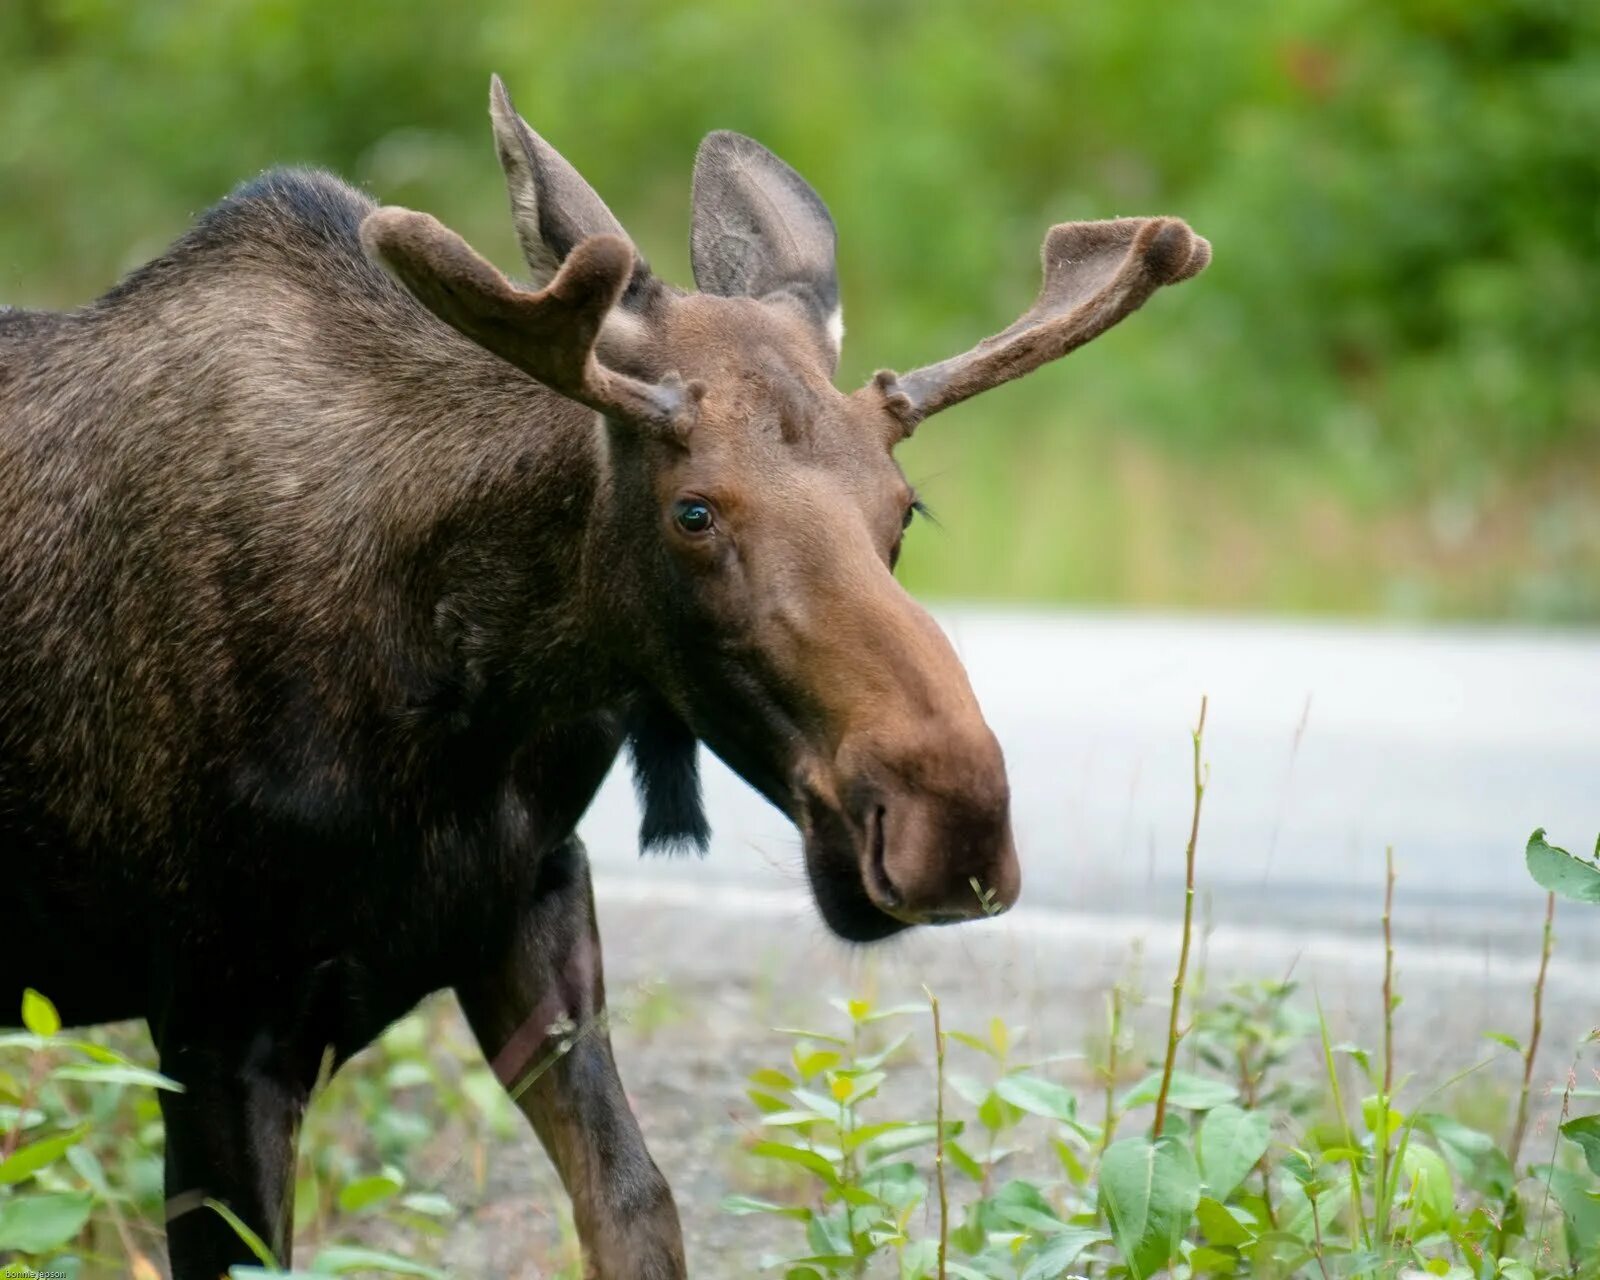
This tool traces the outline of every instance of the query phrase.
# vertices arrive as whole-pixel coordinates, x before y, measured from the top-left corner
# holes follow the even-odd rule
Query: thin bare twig
[[[23,1118],[32,1107],[40,1087],[47,1073],[48,1066],[45,1049],[36,1049],[31,1057],[28,1081],[19,1103],[17,1125],[0,1139],[0,1162],[9,1159],[19,1145],[23,1131]]]
[[[1179,1024],[1181,1003],[1192,937],[1195,890],[1195,865],[1197,840],[1205,782],[1202,770],[1202,744],[1208,701],[1203,695],[1197,725],[1192,734],[1194,798],[1190,833],[1186,849],[1186,888],[1181,945],[1177,969],[1173,982],[1166,1053],[1152,1128],[1152,1138],[1159,1138],[1165,1119],[1168,1098],[1180,1037]]]
[[[945,1164],[944,1114],[944,1066],[946,1045],[941,1022],[939,1001],[928,987],[923,986],[932,1012],[936,1053],[936,1138],[935,1167],[939,1204],[939,1234],[937,1260],[937,1274],[940,1280],[946,1280],[949,1211]]]
[[[1383,1041],[1384,1063],[1384,1093],[1386,1098],[1391,1095],[1393,1086],[1393,1061],[1392,1042],[1393,1020],[1393,970],[1394,952],[1392,932],[1392,914],[1395,877],[1393,846],[1386,846],[1386,874],[1384,907],[1382,922],[1385,953],[1383,988],[1384,1012],[1384,1037]]]
[[[1508,1146],[1509,1162],[1514,1173],[1526,1132],[1529,1103],[1535,1060],[1542,1032],[1542,1004],[1549,961],[1553,950],[1553,921],[1557,896],[1552,892],[1547,895],[1547,902],[1542,934],[1541,957],[1533,993],[1532,1027],[1528,1043],[1524,1051],[1524,1068],[1513,1130]]]
[[[1571,1065],[1568,1070],[1558,1118],[1553,1128],[1550,1161],[1552,1173],[1544,1178],[1544,1191],[1540,1211],[1540,1233],[1535,1248],[1535,1258],[1541,1262],[1547,1259],[1546,1235],[1549,1219],[1548,1208],[1552,1190],[1553,1174],[1561,1139],[1561,1128],[1570,1118],[1570,1101],[1577,1082],[1577,1070],[1585,1045],[1595,1037],[1591,1035],[1577,1045]]]
[[[1386,874],[1382,928],[1384,944],[1384,966],[1382,987],[1383,1009],[1383,1088],[1379,1100],[1377,1129],[1375,1134],[1376,1156],[1376,1172],[1374,1218],[1378,1247],[1387,1257],[1389,1216],[1393,1192],[1389,1182],[1390,1170],[1390,1117],[1392,1109],[1393,1069],[1393,962],[1392,915],[1395,878],[1393,845],[1386,847]]]
[[[1325,1259],[1325,1247],[1316,1196],[1308,1196],[1314,1230],[1315,1255],[1319,1270],[1324,1280],[1332,1280]]]
[[[1202,901],[1200,939],[1195,978],[1190,994],[1190,1026],[1199,1025],[1207,992],[1210,941],[1214,930],[1213,913],[1213,896],[1209,889]],[[1200,1043],[1198,1038],[1191,1043],[1190,1069],[1195,1072],[1199,1065]]]
[[[1119,1067],[1118,1063],[1122,1026],[1124,995],[1122,986],[1120,982],[1114,984],[1110,995],[1108,1020],[1109,1034],[1104,1083],[1104,1098],[1105,1116],[1099,1151],[1102,1155],[1112,1142],[1117,1122],[1115,1091]]]

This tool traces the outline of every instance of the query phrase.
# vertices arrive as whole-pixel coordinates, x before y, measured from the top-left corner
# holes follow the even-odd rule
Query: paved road
[[[1542,903],[1521,866],[1523,841],[1536,825],[1569,848],[1589,850],[1600,830],[1600,633],[1355,625],[953,609],[940,612],[1008,757],[1028,908],[1048,912],[1165,916],[1175,904],[1190,806],[1189,733],[1203,692],[1211,699],[1204,751],[1211,767],[1200,845],[1201,879],[1217,921],[1357,931],[1376,921],[1385,843],[1397,848],[1401,930],[1452,945],[1526,948]],[[707,758],[705,782],[716,841],[703,865],[636,858],[636,813],[625,776],[612,776],[583,827],[602,877],[657,883],[668,897],[734,889],[803,895],[797,840],[785,821],[715,760]],[[1600,951],[1600,920],[1568,911],[1561,930],[1567,956]]]

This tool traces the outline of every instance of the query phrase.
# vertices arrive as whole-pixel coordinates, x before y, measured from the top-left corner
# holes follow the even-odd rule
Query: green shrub
[[[131,1274],[135,1280],[157,1280],[163,1207],[161,1122],[153,1091],[182,1087],[135,1060],[125,1028],[99,1029],[82,1038],[63,1034],[55,1008],[45,996],[29,989],[21,1006],[25,1031],[0,1035],[0,1263],[0,1277],[38,1272],[68,1276]],[[463,1141],[465,1150],[507,1127],[505,1094],[478,1060],[473,1066],[428,1035],[422,1015],[414,1013],[391,1028],[358,1069],[339,1079],[337,1106],[315,1110],[303,1142],[296,1196],[296,1219],[323,1242],[305,1274],[325,1276],[355,1272],[440,1278],[438,1269],[414,1258],[340,1241],[342,1236],[380,1219],[417,1242],[423,1255],[457,1210],[435,1190],[410,1187],[402,1166],[424,1141],[466,1114],[479,1132]],[[265,1245],[222,1205],[207,1201],[210,1210],[226,1217],[271,1272],[277,1267]],[[398,1091],[428,1091],[430,1104],[416,1108],[395,1106]]]
[[[1062,1058],[1019,1059],[1014,1031],[996,1017],[982,1035],[942,1030],[938,1004],[877,1010],[865,1001],[843,1002],[843,1032],[796,1030],[791,1061],[752,1073],[748,1092],[770,1137],[748,1148],[754,1160],[800,1171],[800,1193],[787,1199],[728,1198],[727,1210],[793,1218],[804,1233],[791,1253],[762,1260],[791,1280],[897,1274],[903,1280],[1055,1280],[1059,1277],[1252,1276],[1388,1277],[1424,1274],[1468,1280],[1600,1277],[1600,1115],[1571,1117],[1570,1102],[1581,1093],[1569,1074],[1556,1147],[1547,1162],[1520,1164],[1552,932],[1547,915],[1529,1043],[1497,1036],[1524,1064],[1523,1085],[1507,1145],[1448,1111],[1452,1088],[1486,1064],[1480,1062],[1429,1088],[1408,1088],[1395,1076],[1391,851],[1384,900],[1383,1040],[1379,1051],[1332,1041],[1326,1019],[1294,1005],[1292,983],[1246,985],[1191,1013],[1192,1026],[1180,1029],[1192,919],[1196,843],[1204,788],[1204,703],[1194,738],[1194,807],[1183,934],[1164,1055],[1147,1076],[1118,1092],[1122,997],[1113,994],[1100,1115],[1091,1118],[1052,1066]],[[880,1045],[873,1033],[883,1023],[931,1014],[934,1055],[926,1108],[911,1120],[875,1114],[872,1105],[904,1061],[909,1032]],[[1320,1079],[1293,1076],[1292,1053],[1309,1044],[1319,1051]],[[951,1044],[975,1057],[983,1075],[969,1078],[946,1067]],[[1179,1049],[1187,1039],[1197,1070],[1179,1069]]]

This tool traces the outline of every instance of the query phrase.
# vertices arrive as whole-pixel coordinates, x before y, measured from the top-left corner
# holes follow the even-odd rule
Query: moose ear
[[[630,241],[621,225],[594,190],[559,153],[535,133],[517,113],[500,77],[491,77],[490,110],[499,159],[506,176],[516,232],[532,276],[533,288],[540,289],[550,282],[571,251],[588,236],[610,235]],[[649,273],[635,249],[635,279]]]
[[[752,139],[731,131],[709,133],[699,148],[694,170],[691,261],[696,284],[702,292],[723,296],[763,297],[787,293],[803,303],[836,360],[842,335],[835,256],[836,236],[833,221],[823,200],[795,170]]]

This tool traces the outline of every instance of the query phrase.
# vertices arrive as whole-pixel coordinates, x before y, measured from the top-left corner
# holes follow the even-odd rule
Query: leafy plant
[[[138,1280],[158,1280],[162,1209],[161,1126],[153,1090],[181,1090],[181,1086],[112,1044],[128,1038],[114,1029],[98,1029],[86,1038],[63,1034],[57,1009],[45,995],[30,989],[23,994],[21,1032],[0,1035],[0,1260],[21,1274],[127,1274]],[[351,1120],[334,1112],[311,1122],[315,1131],[304,1147],[296,1201],[303,1218],[324,1241],[305,1271],[284,1272],[267,1247],[225,1204],[208,1200],[205,1207],[225,1218],[262,1264],[236,1269],[234,1275],[341,1275],[354,1272],[437,1278],[443,1273],[424,1261],[338,1239],[362,1233],[363,1225],[380,1219],[422,1242],[439,1235],[456,1210],[435,1190],[410,1187],[398,1163],[369,1164],[359,1145],[330,1129]],[[342,1087],[354,1095],[361,1131],[374,1148],[403,1163],[407,1154],[463,1109],[476,1113],[479,1098],[497,1121],[507,1104],[496,1082],[493,1094],[477,1088],[470,1067],[459,1082],[442,1076],[435,1042],[420,1014],[391,1028],[363,1071],[353,1073]],[[433,1107],[420,1111],[395,1105],[396,1093],[438,1086]]]
[[[1579,858],[1560,848],[1550,845],[1545,839],[1544,828],[1534,830],[1528,841],[1525,856],[1530,875],[1542,887],[1554,894],[1579,902],[1600,904],[1600,838],[1596,843],[1596,853],[1593,861]]]
[[[749,1095],[760,1113],[761,1138],[747,1148],[756,1162],[799,1172],[788,1196],[728,1198],[729,1212],[777,1215],[803,1227],[803,1245],[762,1261],[791,1280],[894,1274],[905,1280],[983,1277],[1040,1280],[1076,1274],[1142,1280],[1164,1271],[1180,1278],[1314,1275],[1322,1280],[1427,1275],[1473,1280],[1600,1278],[1600,1116],[1571,1116],[1575,1073],[1569,1075],[1548,1161],[1519,1167],[1553,934],[1547,911],[1528,1044],[1496,1035],[1521,1060],[1524,1081],[1507,1145],[1448,1110],[1452,1089],[1486,1064],[1472,1064],[1431,1088],[1413,1089],[1395,1063],[1394,856],[1387,854],[1383,904],[1382,1041],[1377,1051],[1334,1040],[1325,1016],[1300,1008],[1290,981],[1243,984],[1180,1025],[1192,911],[1186,909],[1163,1054],[1148,1075],[1118,1093],[1115,1084],[1124,1042],[1122,986],[1113,988],[1105,1062],[1080,1084],[1103,1095],[1096,1122],[1080,1112],[1078,1093],[1051,1073],[1069,1054],[1018,1062],[1020,1032],[996,1017],[982,1033],[943,1030],[938,1001],[929,994],[935,1041],[930,1119],[896,1120],[881,1104],[911,1073],[905,1035],[880,1046],[871,1036],[881,1021],[922,1015],[923,1006],[876,1009],[866,1001],[838,1002],[847,1031],[798,1030],[791,1063],[751,1074]],[[1196,843],[1203,790],[1204,705],[1194,744],[1194,818],[1186,853],[1186,907],[1194,901]],[[976,1055],[983,1076],[945,1070],[951,1045]],[[1177,1068],[1179,1045],[1193,1036],[1195,1070]],[[1145,1115],[1148,1132],[1115,1139],[1116,1130]],[[1315,1059],[1296,1058],[1314,1043]]]
[[[796,1041],[789,1064],[757,1070],[749,1079],[749,1096],[761,1114],[762,1136],[747,1148],[751,1158],[800,1172],[802,1184],[788,1202],[737,1195],[723,1202],[729,1212],[779,1215],[804,1225],[804,1249],[762,1260],[792,1280],[867,1275],[874,1260],[891,1257],[901,1276],[1052,1276],[1109,1238],[1074,1177],[1095,1134],[1078,1121],[1074,1096],[1048,1075],[1049,1061],[1017,1061],[1015,1030],[997,1017],[982,1035],[942,1029],[936,999],[927,1004],[879,1009],[866,1000],[838,1001],[849,1031],[790,1030]],[[899,1121],[871,1114],[888,1074],[906,1055],[909,1032],[880,1043],[874,1034],[881,1023],[932,1014],[935,1026],[935,1085],[928,1116]],[[1061,1189],[1020,1177],[1000,1179],[998,1173],[1023,1151],[1011,1140],[1030,1118],[1054,1123],[1057,1156],[1067,1176]],[[933,1151],[936,1231],[924,1236],[916,1228],[929,1199],[929,1180],[912,1156]],[[949,1045],[961,1045],[987,1068],[982,1078],[944,1072]],[[952,1216],[947,1169],[973,1189],[958,1221]],[[970,1107],[972,1119],[945,1120],[946,1088]]]
[[[1184,1277],[1252,1275],[1508,1277],[1599,1277],[1600,1116],[1561,1117],[1552,1160],[1521,1168],[1493,1136],[1450,1113],[1449,1092],[1481,1063],[1411,1097],[1403,1079],[1385,1079],[1385,1056],[1351,1043],[1334,1043],[1325,1020],[1289,1004],[1276,983],[1270,1001],[1280,1023],[1293,1007],[1299,1049],[1316,1029],[1323,1084],[1274,1078],[1299,1074],[1291,1053],[1256,1080],[1256,1100],[1219,1072],[1172,1072],[1164,1132],[1101,1143],[1104,1127],[1080,1114],[1078,1093],[1048,1071],[1063,1055],[1018,1062],[1019,1031],[997,1020],[982,1033],[942,1032],[940,1045],[973,1053],[983,1075],[948,1074],[935,1052],[926,1114],[887,1108],[884,1095],[906,1096],[917,1070],[904,1035],[880,1044],[866,1033],[879,1022],[926,1016],[923,1007],[877,1010],[865,1001],[840,1001],[849,1024],[842,1030],[797,1030],[790,1062],[751,1073],[748,1092],[761,1118],[745,1153],[759,1165],[796,1174],[773,1179],[768,1196],[728,1196],[726,1211],[791,1219],[800,1231],[796,1247],[760,1260],[789,1280],[895,1275],[907,1280],[944,1276],[1047,1280],[1068,1275],[1143,1278],[1165,1271]],[[1163,1072],[1159,1069],[1116,1096],[1115,1121],[1152,1114]],[[1228,1062],[1257,1053],[1267,1036],[1230,1015],[1224,1024],[1239,1028]],[[1205,1030],[1212,1048],[1225,1047],[1215,1022]]]
[[[104,1043],[63,1035],[60,1017],[47,996],[28,988],[21,1003],[22,1031],[0,1035],[0,1050],[8,1067],[0,1070],[0,1253],[31,1270],[74,1276],[114,1238],[136,1280],[156,1280],[158,1274],[139,1238],[148,1230],[147,1215],[159,1203],[160,1167],[144,1150],[138,1134],[153,1118],[157,1107],[147,1090],[179,1090],[179,1085]]]

